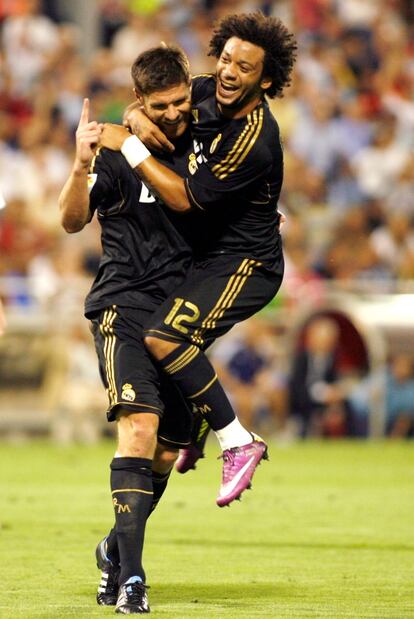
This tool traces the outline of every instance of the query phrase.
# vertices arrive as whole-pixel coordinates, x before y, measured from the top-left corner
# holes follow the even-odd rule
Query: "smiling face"
[[[191,94],[190,85],[183,83],[166,89],[162,91],[156,91],[146,95],[141,95],[137,94],[137,98],[143,107],[146,114],[164,133],[168,138],[173,140],[181,136],[185,131],[188,126],[190,120],[191,106]]]
[[[271,84],[271,80],[263,77],[264,59],[264,49],[247,41],[242,40],[237,37],[232,37],[227,41],[219,58],[216,67],[217,78],[216,95],[220,110],[226,115],[235,118],[248,114],[262,99],[263,93]]]

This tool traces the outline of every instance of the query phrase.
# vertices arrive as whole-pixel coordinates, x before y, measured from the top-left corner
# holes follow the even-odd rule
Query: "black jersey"
[[[185,181],[189,199],[193,206],[201,208],[206,212],[209,223],[204,250],[207,254],[226,253],[254,258],[273,268],[280,261],[281,243],[278,229],[279,217],[277,206],[283,178],[283,155],[277,123],[264,100],[246,117],[231,120],[223,116],[218,109],[215,96],[216,82],[215,75],[194,77],[192,90],[193,114],[192,132],[196,147],[190,158]]]
[[[163,206],[150,193],[121,153],[103,148],[99,150],[91,166],[89,181],[91,186],[90,197],[91,218],[96,210],[101,227],[102,254],[97,275],[85,302],[85,314],[88,318],[94,312],[114,304],[121,306],[151,310],[164,300],[184,278],[191,264],[191,251]],[[183,176],[188,164],[188,152],[192,143],[187,134],[180,141],[173,155],[165,155],[162,162]]]

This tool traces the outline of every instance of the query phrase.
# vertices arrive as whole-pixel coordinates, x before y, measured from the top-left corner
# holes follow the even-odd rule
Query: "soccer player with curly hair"
[[[265,97],[282,97],[284,88],[289,85],[297,47],[292,35],[279,19],[257,13],[229,15],[219,22],[211,37],[209,54],[217,58],[216,73],[193,77],[192,94],[192,132],[195,150],[190,157],[187,174],[183,177],[168,169],[151,155],[142,141],[122,127],[105,124],[102,136],[103,145],[116,150],[121,150],[129,164],[170,209],[179,212],[196,211],[202,215],[203,236],[194,249],[195,265],[183,283],[157,310],[145,330],[145,344],[201,418],[195,438],[199,441],[183,453],[179,466],[182,472],[191,468],[202,454],[205,427],[211,427],[219,440],[224,461],[222,482],[217,499],[218,506],[228,505],[250,486],[256,467],[267,454],[266,443],[241,425],[204,351],[209,344],[239,322],[255,314],[275,296],[282,282],[284,266],[279,224],[278,200],[283,178],[283,154],[277,122],[270,111]],[[150,145],[172,147],[158,129],[150,126],[140,110],[129,111],[130,127]]]

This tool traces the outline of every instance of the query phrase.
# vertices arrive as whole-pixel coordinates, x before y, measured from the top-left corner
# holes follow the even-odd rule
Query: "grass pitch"
[[[242,502],[221,510],[214,505],[222,465],[214,457],[219,453],[213,438],[208,447],[208,457],[199,464],[197,471],[182,476],[174,474],[165,497],[149,521],[144,559],[150,588],[150,602],[154,619],[173,619],[305,618],[414,618],[414,445],[409,443],[308,442],[283,448],[270,444],[270,462],[258,467],[252,492],[246,492]],[[114,445],[109,441],[93,447],[56,447],[44,441],[19,445],[0,443],[1,474],[0,547],[0,618],[21,617],[108,617],[114,614],[113,608],[99,608],[94,601],[99,574],[93,559],[95,545],[112,523],[108,476]]]

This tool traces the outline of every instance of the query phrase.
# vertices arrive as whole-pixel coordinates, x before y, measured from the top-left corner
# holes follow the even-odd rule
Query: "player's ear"
[[[140,105],[144,104],[143,103],[143,98],[139,91],[134,86],[133,90],[134,94]]]
[[[263,77],[260,83],[260,87],[265,91],[270,88],[270,87],[272,84],[272,80],[271,78]]]

